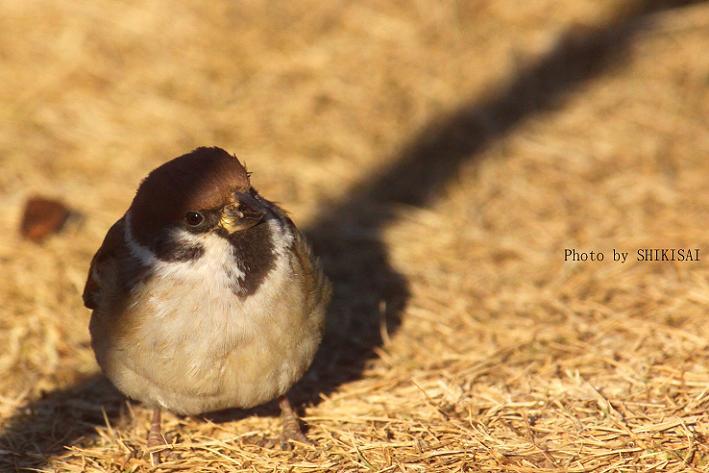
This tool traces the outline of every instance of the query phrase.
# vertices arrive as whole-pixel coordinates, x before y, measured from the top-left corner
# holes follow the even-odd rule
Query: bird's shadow
[[[421,206],[429,204],[465,163],[478,159],[490,144],[508,134],[529,118],[561,106],[567,97],[621,61],[638,29],[638,18],[666,9],[692,4],[699,1],[657,1],[636,2],[635,9],[627,9],[602,28],[572,27],[558,39],[556,47],[529,65],[521,66],[511,80],[496,87],[484,96],[463,100],[457,109],[434,120],[404,146],[388,167],[352,187],[341,202],[332,204],[316,221],[305,230],[334,285],[335,291],[328,319],[326,336],[310,371],[292,390],[291,399],[301,403],[318,403],[323,394],[331,393],[342,384],[360,378],[367,364],[374,361],[386,335],[394,336],[399,327],[409,295],[408,281],[392,265],[381,234],[393,218],[392,208],[398,204]],[[95,375],[64,389],[52,391],[22,407],[4,424],[0,440],[0,470],[43,468],[50,458],[65,451],[65,446],[79,443],[95,434],[97,426],[119,421],[124,400],[103,377]],[[250,415],[273,415],[278,411],[272,404],[249,411],[226,411],[209,416],[213,421],[224,422]]]

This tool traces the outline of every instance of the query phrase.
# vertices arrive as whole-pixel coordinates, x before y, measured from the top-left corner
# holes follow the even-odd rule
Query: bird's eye
[[[192,211],[185,213],[185,222],[189,225],[195,227],[200,225],[204,220],[204,218],[202,214],[198,212]]]

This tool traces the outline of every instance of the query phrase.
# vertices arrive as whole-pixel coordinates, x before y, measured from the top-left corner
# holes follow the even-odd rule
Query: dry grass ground
[[[149,471],[144,450],[149,411],[125,401],[99,375],[88,342],[88,313],[79,299],[89,261],[110,224],[125,210],[141,177],[162,161],[201,145],[221,145],[246,160],[262,193],[282,203],[309,232],[337,286],[327,340],[313,369],[294,391],[315,444],[284,452],[264,441],[277,436],[280,422],[271,407],[198,419],[164,416],[172,453],[160,471],[599,472],[709,471],[709,75],[709,3],[518,0],[335,2],[184,1],[150,0],[75,2],[30,0],[3,2],[0,17],[0,203],[2,281],[0,287],[0,471]],[[34,193],[60,197],[84,216],[40,246],[20,239],[16,231],[25,198]],[[633,251],[648,247],[701,248],[702,262],[635,262]],[[605,251],[605,262],[563,262],[564,248]],[[625,265],[610,262],[612,247],[632,252]]]

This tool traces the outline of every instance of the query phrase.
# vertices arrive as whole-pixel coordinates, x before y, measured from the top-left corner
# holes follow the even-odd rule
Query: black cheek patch
[[[239,267],[245,274],[244,278],[240,280],[241,284],[232,288],[238,296],[245,297],[256,292],[275,265],[274,249],[270,226],[263,223],[233,234],[228,238],[234,249],[234,256]]]
[[[160,236],[151,247],[155,254],[160,260],[172,262],[180,262],[198,260],[204,253],[204,247],[197,243],[192,243],[186,244],[175,239],[166,233]]]

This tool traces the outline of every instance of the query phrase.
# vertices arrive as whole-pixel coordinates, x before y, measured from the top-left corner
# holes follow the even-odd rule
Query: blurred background
[[[279,434],[278,412],[269,407],[199,419],[165,416],[164,430],[175,445],[162,470],[227,471],[705,471],[709,466],[709,253],[698,262],[636,262],[637,248],[709,248],[709,53],[709,3],[698,1],[543,0],[279,1],[100,1],[6,0],[0,4],[0,218],[4,230],[0,236],[0,468],[48,471],[148,471],[144,449],[149,413],[142,405],[126,403],[97,372],[87,333],[89,315],[80,298],[90,260],[109,227],[126,210],[141,179],[158,164],[203,145],[222,146],[247,163],[259,192],[284,206],[308,233],[336,286],[327,337],[314,367],[294,391],[315,446],[284,453],[267,441]],[[22,238],[19,228],[27,199],[35,195],[61,200],[73,213],[61,230],[38,243]],[[564,262],[565,248],[605,252],[605,262]],[[610,262],[612,248],[631,252],[626,264]]]

